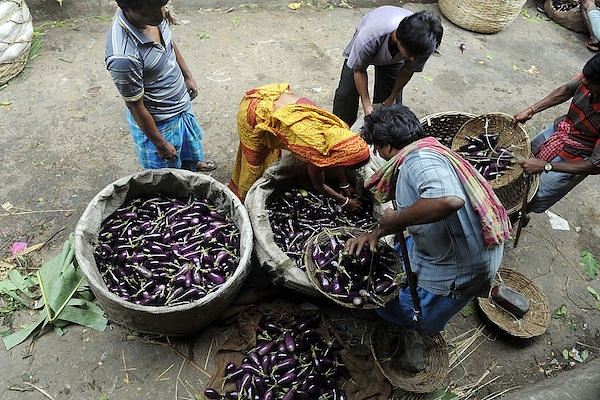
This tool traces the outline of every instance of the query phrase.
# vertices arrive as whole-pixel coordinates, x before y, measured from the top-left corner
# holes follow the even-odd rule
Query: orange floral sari
[[[284,91],[290,91],[289,84],[270,84],[248,91],[242,100],[238,112],[238,131],[240,142],[229,188],[243,201],[248,191],[255,181],[261,177],[268,166],[279,158],[283,149],[289,150],[298,159],[318,167],[347,166],[355,165],[369,158],[369,148],[365,141],[357,134],[351,131],[343,121],[331,113],[311,104],[299,103],[283,106],[274,111],[274,103]]]

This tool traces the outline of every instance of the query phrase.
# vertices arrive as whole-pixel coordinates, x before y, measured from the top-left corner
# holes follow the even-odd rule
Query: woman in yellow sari
[[[279,158],[283,149],[290,151],[295,157],[307,163],[308,171],[314,189],[338,200],[342,206],[352,210],[359,208],[361,204],[359,200],[351,197],[351,191],[343,190],[341,194],[325,183],[325,169],[330,170],[335,174],[337,183],[341,189],[350,188],[347,168],[356,169],[368,161],[370,154],[369,146],[359,135],[348,128],[347,124],[333,114],[318,107],[309,100],[292,93],[287,83],[265,85],[247,92],[241,102],[238,112],[238,130],[240,142],[232,176],[228,186],[243,202],[246,194],[255,181],[261,177],[268,166]]]

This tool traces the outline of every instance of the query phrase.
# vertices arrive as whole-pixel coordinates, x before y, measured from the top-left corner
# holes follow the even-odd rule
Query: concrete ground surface
[[[0,89],[0,205],[12,204],[12,209],[0,209],[0,257],[8,257],[11,244],[23,240],[31,245],[48,241],[40,250],[27,255],[31,264],[40,264],[58,253],[90,200],[107,184],[140,170],[124,118],[125,107],[105,69],[103,59],[104,43],[113,13],[99,8],[97,13],[73,16],[65,10],[65,18],[33,19],[42,40],[41,54],[32,60],[18,77]],[[588,279],[579,261],[584,250],[600,257],[598,189],[599,177],[589,177],[549,211],[567,221],[570,230],[557,229],[548,214],[533,215],[516,248],[508,241],[502,266],[522,272],[545,294],[551,314],[565,305],[559,318],[551,318],[545,333],[529,339],[514,338],[498,329],[479,312],[469,316],[457,315],[444,333],[448,342],[456,344],[463,334],[471,338],[478,327],[484,328],[443,384],[466,398],[482,400],[502,393],[511,399],[550,398],[549,390],[560,398],[591,399],[586,393],[597,393],[600,376],[596,361],[600,351],[600,313],[592,291],[600,292],[598,278]],[[185,9],[178,14],[180,24],[173,26],[175,39],[201,90],[192,107],[203,130],[206,156],[216,160],[220,167],[209,175],[227,184],[237,149],[236,116],[238,103],[245,91],[266,83],[289,82],[293,90],[330,110],[342,62],[341,53],[360,17],[371,10],[366,5],[315,7],[303,2],[298,10],[290,10],[283,1],[276,6],[233,4],[219,8]],[[113,323],[103,332],[72,325],[62,337],[50,331],[33,343],[28,341],[8,351],[0,349],[0,398],[4,400],[23,399],[196,399],[211,374],[212,355],[227,336],[230,326],[220,320],[188,338],[147,338]],[[439,55],[433,56],[422,73],[415,75],[404,91],[404,101],[419,117],[449,111],[482,114],[492,112],[517,113],[579,73],[592,54],[582,45],[586,36],[563,28],[535,10],[535,3],[530,0],[513,24],[493,35],[479,34],[459,28],[441,16],[445,31]],[[567,109],[566,103],[536,115],[525,127],[532,136]],[[265,277],[256,270],[241,294],[267,293]],[[354,316],[317,299],[305,299],[342,318]],[[437,3],[407,3],[403,6],[415,11],[424,9],[440,14]],[[21,312],[13,324],[13,329],[30,319]],[[587,377],[578,385],[568,385],[576,376]],[[572,356],[588,354],[580,363]]]

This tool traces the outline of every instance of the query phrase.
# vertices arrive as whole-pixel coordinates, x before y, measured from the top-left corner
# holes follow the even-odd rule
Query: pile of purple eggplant
[[[320,323],[320,318],[317,314],[306,317],[274,315],[264,315],[256,328],[256,346],[248,351],[239,366],[230,361],[226,366],[222,384],[235,383],[235,390],[230,390],[222,394],[216,388],[206,388],[203,393],[208,399],[223,400],[257,399],[262,400],[307,400],[311,399],[330,400],[345,400],[346,396],[338,381],[351,378],[338,353],[339,345],[334,339],[327,341],[317,333]]]
[[[360,212],[349,212],[340,206],[338,202],[331,198],[318,192],[301,188],[292,188],[279,194],[266,203],[266,207],[275,242],[289,258],[293,260],[296,266],[304,270],[303,257],[307,243],[311,236],[325,228],[332,228],[344,226],[365,228],[376,225],[377,221],[373,215],[373,203],[371,199],[365,198],[360,199],[363,206]]]
[[[514,153],[509,150],[505,147],[497,146],[499,134],[482,133],[477,136],[466,136],[468,143],[459,147],[456,151],[478,170],[481,175],[488,181],[499,178],[514,167],[510,166],[514,163]]]
[[[318,235],[312,242],[312,247],[307,250],[307,258],[310,253],[311,261],[307,260],[309,278],[317,288],[328,297],[345,306],[356,308],[375,308],[384,306],[398,291],[405,277],[399,258],[392,248],[383,244],[378,247],[378,251],[374,254],[366,245],[361,251],[359,256],[350,255],[345,249],[345,244],[348,239],[357,235],[344,229],[339,228],[332,231],[326,230]]]
[[[147,306],[175,306],[198,300],[222,286],[234,273],[239,263],[240,255],[240,231],[228,215],[208,199],[199,199],[192,195],[187,198],[177,198],[159,195],[154,197],[139,197],[128,200],[102,222],[98,243],[94,251],[95,261],[109,291],[132,303]]]

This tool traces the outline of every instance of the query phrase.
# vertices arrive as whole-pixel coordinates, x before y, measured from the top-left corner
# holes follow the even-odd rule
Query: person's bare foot
[[[214,160],[208,159],[204,159],[206,160],[200,161],[198,162],[196,166],[196,171],[199,172],[207,172],[215,170],[217,168],[217,164]]]
[[[600,50],[600,42],[585,41],[584,44],[590,51],[596,52]]]

